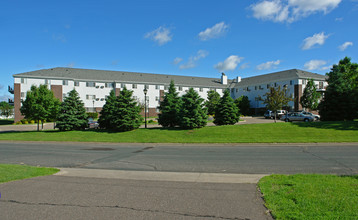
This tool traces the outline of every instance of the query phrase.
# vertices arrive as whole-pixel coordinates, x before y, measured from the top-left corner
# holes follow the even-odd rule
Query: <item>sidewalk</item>
[[[0,207],[1,219],[124,219],[259,219],[272,219],[263,205],[263,201],[254,183],[237,183],[241,182],[256,182],[259,176],[220,174],[215,175],[209,174],[153,172],[124,171],[73,169],[63,169],[57,175],[28,179],[0,184]],[[218,180],[226,183],[217,183]]]

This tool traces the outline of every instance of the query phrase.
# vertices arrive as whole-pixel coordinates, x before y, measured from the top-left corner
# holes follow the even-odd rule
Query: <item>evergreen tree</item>
[[[60,108],[60,112],[58,117],[56,126],[60,131],[75,130],[82,130],[89,126],[88,125],[88,124],[86,111],[84,107],[84,103],[81,101],[77,92],[74,88],[73,90],[69,92],[67,98],[66,96]]]
[[[203,103],[204,99],[200,98],[199,94],[192,88],[190,88],[187,93],[182,96],[182,104],[181,109],[179,113],[180,123],[180,127],[187,129],[198,128],[206,126],[208,117],[207,114],[207,110]]]
[[[106,102],[102,109],[100,113],[100,116],[98,120],[99,125],[101,128],[114,129],[114,127],[111,127],[111,123],[113,120],[113,114],[115,111],[116,110],[115,107],[117,101],[117,97],[114,90],[112,90],[109,95],[110,96],[106,97]]]
[[[219,93],[214,90],[209,90],[207,93],[207,101],[205,102],[205,106],[206,106],[208,110],[208,114],[210,115],[214,115],[215,113],[216,107],[219,102],[220,98],[220,97]]]
[[[120,131],[120,132],[133,130],[139,128],[143,120],[142,116],[140,114],[141,108],[136,101],[132,96],[133,91],[128,90],[124,87],[116,99],[113,111],[111,111],[109,118],[111,120],[107,128],[112,129],[116,131]]]
[[[20,109],[21,113],[25,116],[26,119],[30,120],[34,120],[38,122],[37,130],[39,130],[39,126],[40,120],[43,124],[43,121],[56,118],[57,112],[53,109],[58,109],[59,100],[55,98],[53,92],[48,89],[47,85],[41,85],[37,87],[33,85],[26,95],[26,99],[22,102],[22,106]]]
[[[160,102],[160,104],[159,108],[160,112],[158,115],[158,124],[162,125],[164,127],[174,127],[178,125],[179,125],[178,115],[180,110],[180,107],[181,103],[175,88],[174,81],[171,81],[170,84],[168,92],[164,95],[163,101]]]
[[[305,88],[302,96],[300,100],[302,107],[307,108],[313,110],[317,110],[319,102],[320,97],[321,97],[319,93],[317,92],[315,84],[313,80],[314,79],[309,79]]]
[[[235,98],[235,103],[238,108],[240,113],[245,116],[250,115],[250,101],[248,97],[246,96],[242,96],[240,97],[236,99]]]
[[[239,120],[239,111],[232,98],[231,98],[229,90],[225,90],[223,95],[220,99],[215,112],[214,120],[214,124],[219,125],[226,125],[230,124],[231,125],[237,123]]]
[[[321,116],[321,120],[329,121],[346,120],[352,120],[358,117],[358,103],[357,99],[358,91],[358,63],[351,63],[351,58],[346,57],[339,61],[338,65],[334,64],[330,72],[326,74],[328,77],[328,85],[325,92],[324,97],[319,106],[319,111]]]

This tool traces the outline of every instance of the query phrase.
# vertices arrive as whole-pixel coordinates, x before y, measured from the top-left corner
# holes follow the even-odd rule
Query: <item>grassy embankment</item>
[[[300,174],[294,175],[273,175],[262,178],[259,183],[259,187],[264,197],[266,207],[270,210],[275,219],[358,219],[358,176],[336,176],[334,175]]]
[[[111,142],[134,143],[308,143],[331,142],[358,142],[358,121],[353,121],[349,122],[323,122],[301,123],[281,123],[255,124],[224,126],[214,126],[191,130],[171,129],[158,128],[138,129],[133,131],[116,133],[102,130],[71,131],[63,132],[53,130],[38,132],[34,131],[22,132],[12,132],[0,133],[0,140],[38,141],[58,141],[93,142]]]
[[[11,181],[24,179],[29,178],[40,176],[51,175],[58,172],[59,170],[54,168],[36,167],[22,165],[4,164],[0,164],[0,184],[2,183]]]

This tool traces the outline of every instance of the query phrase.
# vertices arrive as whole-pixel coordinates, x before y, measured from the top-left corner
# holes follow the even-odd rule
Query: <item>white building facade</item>
[[[189,88],[193,88],[203,99],[207,99],[207,95],[208,91],[213,90],[217,91],[221,96],[226,89],[230,89],[231,95],[234,99],[244,95],[249,97],[251,108],[264,108],[263,102],[258,100],[259,96],[263,97],[270,87],[275,87],[279,86],[286,88],[287,93],[296,100],[288,104],[295,110],[302,109],[297,101],[301,97],[307,81],[310,78],[314,79],[318,89],[323,91],[326,86],[325,76],[304,71],[298,70],[290,70],[252,77],[244,78],[238,77],[232,80],[228,80],[224,72],[220,78],[210,78],[155,74],[114,71],[96,70],[69,68],[53,68],[17,74],[13,75],[14,79],[14,88],[12,89],[14,96],[14,103],[15,121],[20,121],[23,117],[20,111],[21,103],[26,97],[26,92],[29,91],[32,85],[38,86],[42,84],[48,85],[49,89],[53,91],[55,96],[62,101],[69,91],[76,89],[88,112],[100,112],[110,91],[114,89],[117,96],[124,87],[133,91],[133,98],[144,104],[144,88],[147,88],[147,103],[149,117],[154,117],[159,113],[158,107],[162,98],[167,90],[172,79],[180,96],[186,93]]]

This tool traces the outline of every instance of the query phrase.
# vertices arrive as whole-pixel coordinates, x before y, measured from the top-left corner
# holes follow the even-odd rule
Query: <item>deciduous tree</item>
[[[260,97],[264,104],[266,104],[266,108],[269,109],[275,113],[275,117],[274,118],[276,123],[276,111],[281,109],[291,101],[293,101],[294,100],[286,95],[286,91],[280,88],[282,87],[278,86],[277,88],[273,87],[270,87],[270,91],[266,93],[265,93],[264,97],[266,97],[263,99]]]

